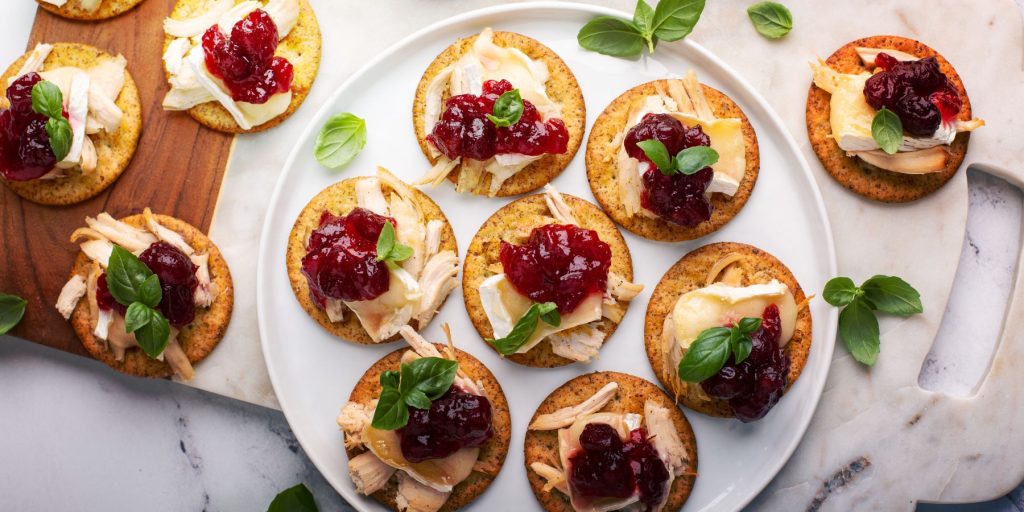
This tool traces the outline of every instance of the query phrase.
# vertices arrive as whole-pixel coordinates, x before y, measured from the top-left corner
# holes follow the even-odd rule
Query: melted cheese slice
[[[463,448],[451,455],[441,459],[433,459],[414,463],[409,461],[402,455],[400,439],[396,431],[379,430],[367,424],[361,435],[364,445],[385,464],[403,471],[415,480],[440,492],[450,492],[454,486],[463,481],[471,474],[479,454],[479,447]]]
[[[422,293],[418,283],[409,272],[401,268],[389,270],[389,286],[388,291],[372,300],[362,301],[349,301],[344,303],[357,317],[363,327],[375,342],[390,338],[402,327],[407,324],[418,309]]]
[[[519,320],[527,311],[533,303],[529,298],[518,292],[503,273],[489,277],[482,283],[479,290],[482,306],[492,327],[495,338],[502,338],[508,335]],[[561,315],[560,324],[557,328],[540,320],[534,332],[527,341],[516,353],[525,353],[534,347],[549,335],[602,319],[603,294],[595,293],[587,297],[570,313]]]
[[[683,294],[678,300],[673,310],[672,319],[676,343],[685,351],[701,332],[709,328],[718,327],[734,323],[745,317],[761,318],[764,310],[769,304],[774,304],[779,308],[781,323],[780,346],[784,346],[793,336],[797,314],[797,308],[793,295],[786,285],[776,280],[767,283],[740,287],[729,286],[723,283],[717,283]]]

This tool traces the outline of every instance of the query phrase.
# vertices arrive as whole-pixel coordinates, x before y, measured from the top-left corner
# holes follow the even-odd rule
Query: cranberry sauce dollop
[[[611,261],[611,248],[600,239],[596,231],[581,228],[574,225],[549,224],[533,229],[526,243],[521,246],[502,241],[500,252],[500,260],[507,278],[518,291],[537,303],[554,302],[562,314],[570,313],[591,293],[604,293]]]
[[[233,100],[257,104],[266,103],[274,94],[287,92],[291,88],[294,72],[292,64],[284,58],[274,56],[279,40],[278,28],[268,14],[261,9],[257,9],[233,26],[230,37],[224,37],[217,24],[209,28],[202,37],[206,66],[210,73],[222,80],[230,92]]]
[[[654,139],[662,141],[671,156],[687,148],[697,146],[710,146],[710,139],[699,125],[689,129],[670,115],[649,113],[639,123],[628,130],[624,141],[625,149],[628,155],[642,162],[648,163],[650,167],[642,176],[644,188],[641,197],[641,205],[666,221],[686,227],[693,227],[711,218],[712,207],[705,194],[713,178],[713,169],[707,167],[690,176],[679,173],[668,176],[659,171],[637,144],[642,141]]]
[[[311,293],[316,302],[323,308],[327,298],[349,301],[371,300],[387,292],[389,285],[389,273],[385,263],[376,261],[376,244],[384,224],[389,221],[397,227],[394,219],[378,215],[364,208],[356,208],[344,216],[337,216],[325,211],[321,216],[319,227],[311,233],[307,246],[307,253],[302,262],[301,268],[308,281]]]
[[[518,122],[509,127],[498,127],[486,117],[492,113],[495,101],[504,93],[514,89],[508,80],[488,80],[483,85],[483,94],[478,96],[470,94],[457,95],[448,99],[440,119],[427,138],[440,151],[449,158],[465,157],[485,161],[498,154],[510,154],[514,153],[532,156],[564,153],[567,149],[568,133],[563,121],[559,119],[541,120],[535,106],[527,100],[523,100],[524,111]]]
[[[162,298],[157,307],[173,327],[181,327],[193,322],[195,315],[194,293],[199,284],[196,274],[198,268],[187,255],[177,248],[165,242],[159,241],[152,244],[139,255],[139,260],[158,276],[161,286]],[[105,310],[113,310],[124,316],[128,307],[117,302],[110,293],[105,272],[98,277],[96,293],[98,308]]]
[[[703,389],[711,397],[729,401],[735,417],[744,422],[752,422],[765,416],[781,397],[787,383],[790,361],[783,348],[779,346],[781,330],[781,321],[778,306],[771,304],[763,310],[761,327],[752,334],[753,348],[747,359],[737,365],[732,356],[719,373],[700,383]]]
[[[398,430],[403,456],[409,461],[414,463],[432,459],[444,458],[463,448],[478,447],[487,442],[493,436],[491,404],[486,397],[465,392],[453,385],[441,398],[432,402],[430,409],[426,410],[413,407],[409,407],[410,417],[406,426]]]
[[[911,135],[923,137],[932,135],[939,127],[941,122],[952,122],[959,113],[962,103],[959,93],[954,85],[941,71],[938,61],[934,56],[914,61],[901,62],[886,53],[880,53],[876,58],[876,65],[882,70],[872,76],[866,81],[864,91],[865,99],[872,108],[879,109],[885,107],[897,114],[901,121],[905,131]]]
[[[48,118],[32,110],[31,90],[42,78],[37,73],[33,72],[19,77],[5,91],[10,104],[10,109],[0,110],[0,173],[5,179],[13,181],[24,181],[38,178],[48,173],[57,162],[49,141],[49,137],[45,129]]]
[[[570,456],[568,481],[574,496],[591,499],[609,498],[614,499],[625,499],[639,491],[640,503],[644,505],[644,510],[650,510],[664,499],[669,472],[642,428],[631,431],[627,440],[623,441],[612,426],[602,423],[592,423],[585,426],[579,440],[582,447]]]

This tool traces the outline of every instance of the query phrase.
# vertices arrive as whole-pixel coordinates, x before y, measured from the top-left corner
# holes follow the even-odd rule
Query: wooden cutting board
[[[4,186],[0,194],[0,228],[4,234],[0,250],[0,292],[21,296],[29,301],[24,319],[10,334],[61,350],[82,355],[87,354],[69,325],[53,307],[78,251],[76,245],[69,242],[69,236],[75,228],[84,224],[84,218],[106,211],[116,218],[141,212],[144,207],[187,221],[205,232],[209,229],[234,136],[205,129],[183,112],[165,112],[160,105],[167,89],[162,66],[162,23],[176,0],[147,0],[121,17],[95,23],[71,21],[38,9],[27,49],[41,42],[74,42],[90,44],[112,54],[123,54],[127,59],[129,71],[139,86],[142,103],[143,128],[139,145],[133,160],[117,182],[94,199],[68,207],[41,206],[22,199]]]

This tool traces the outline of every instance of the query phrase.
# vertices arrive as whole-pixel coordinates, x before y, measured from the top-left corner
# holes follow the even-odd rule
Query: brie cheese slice
[[[684,350],[706,329],[735,323],[745,317],[761,318],[764,310],[769,304],[774,304],[779,308],[781,324],[780,346],[784,346],[793,336],[797,315],[797,307],[793,294],[786,285],[776,280],[766,283],[740,287],[729,286],[723,283],[717,283],[683,294],[675,304],[672,315],[676,343]]]

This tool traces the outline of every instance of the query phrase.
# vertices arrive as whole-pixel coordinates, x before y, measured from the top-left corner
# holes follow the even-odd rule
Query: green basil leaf
[[[398,389],[400,380],[400,372],[392,370],[388,370],[381,373],[380,378],[380,383],[382,387],[390,387]]]
[[[760,318],[748,317],[744,317],[739,321],[738,326],[738,331],[743,334],[751,334],[757,330],[761,325],[762,321]]]
[[[732,346],[735,363],[738,364],[747,359],[752,351],[752,340],[750,336],[741,334],[738,334]]]
[[[413,407],[424,410],[430,409],[431,405],[431,401],[423,391],[415,389],[406,394],[403,395],[403,399],[407,405]]]
[[[499,339],[486,339],[485,341],[493,346],[500,353],[504,355],[509,355],[513,354],[526,343],[537,327],[542,313],[549,318],[544,320],[551,325],[555,325],[547,320],[554,320],[551,311],[558,312],[552,307],[555,303],[534,303],[517,322],[513,328],[506,337]],[[560,316],[557,321],[560,323]]]
[[[908,316],[924,312],[919,292],[901,278],[893,276],[876,275],[864,282],[861,288],[865,296],[875,308],[886,313],[901,316]]]
[[[404,261],[411,257],[413,253],[413,249],[409,246],[404,245],[402,244],[396,243],[393,248],[389,255],[388,259],[392,261],[399,262]]]
[[[37,113],[52,118],[63,118],[63,99],[61,91],[57,85],[51,82],[43,80],[34,85],[31,92],[32,110]]]
[[[645,40],[637,26],[629,21],[609,16],[599,16],[589,21],[579,32],[577,38],[579,45],[585,49],[606,55],[617,57],[635,57],[641,53],[645,44]]]
[[[365,121],[351,113],[341,113],[330,118],[323,126],[315,141],[314,150],[314,155],[318,162],[325,167],[332,169],[338,169],[352,161],[365,146],[367,136]]]
[[[654,139],[639,141],[636,145],[642,150],[649,160],[655,164],[659,171],[666,175],[670,175],[675,173],[672,157],[670,156],[666,147],[660,140]]]
[[[559,327],[561,321],[560,314],[557,309],[557,305],[552,302],[548,302],[544,303],[541,303],[538,308],[540,317],[545,323],[554,327]]]
[[[143,281],[140,285],[138,291],[139,301],[147,306],[154,308],[159,304],[162,298],[162,291],[159,278],[155,273]]]
[[[675,156],[675,170],[685,175],[691,175],[696,173],[701,170],[714,164],[719,160],[719,154],[713,148],[705,146],[694,146],[682,150]]]
[[[71,126],[67,119],[62,117],[58,118],[50,118],[45,125],[45,129],[48,135],[50,145],[55,157],[58,162],[62,161],[67,155],[71,149],[73,135]]]
[[[285,490],[278,494],[270,504],[267,512],[319,512],[318,507],[311,492],[304,484],[300,484]]]
[[[8,294],[0,294],[0,335],[5,334],[15,327],[23,318],[28,301],[17,296]]]
[[[688,348],[678,366],[678,374],[680,379],[690,382],[700,382],[716,374],[725,364],[731,352],[731,347],[730,343],[732,330],[723,326],[703,330]]]
[[[131,333],[135,332],[150,322],[154,318],[151,314],[152,309],[148,306],[140,302],[134,302],[128,307],[124,317],[125,329],[127,333]]]
[[[823,296],[826,302],[833,306],[838,307],[846,306],[856,298],[861,293],[859,289],[849,277],[836,277],[829,280],[826,284],[823,291]]]
[[[108,264],[106,275],[108,288],[115,301],[127,306],[135,302],[144,302],[141,298],[143,283],[155,274],[133,254],[120,246],[114,245]]]
[[[403,399],[401,394],[397,388],[383,387],[370,425],[381,430],[395,430],[404,426],[407,424],[409,416],[408,408]]]
[[[451,387],[458,369],[457,361],[435,357],[418,358],[408,364],[401,365],[401,380],[399,388],[404,400],[408,403],[409,396],[417,392],[421,393],[429,400],[435,400],[441,397]],[[426,407],[419,408],[429,408],[429,402]]]
[[[170,326],[168,321],[158,310],[150,308],[138,303],[147,310],[150,320],[140,327],[134,332],[136,340],[141,348],[149,357],[154,358],[158,357],[164,350],[168,343],[170,332]]]
[[[705,0],[660,0],[655,10],[653,21],[653,33],[658,39],[666,41],[676,41],[685,37],[691,32],[698,21],[704,8]]]
[[[649,52],[653,53],[656,43],[656,39],[654,36],[654,9],[644,0],[637,0],[633,17],[633,22],[647,43]]]
[[[524,111],[524,104],[518,89],[514,89],[504,93],[495,101],[493,108],[493,114],[488,114],[487,118],[498,127],[508,127],[517,123],[520,119]]]
[[[871,129],[873,138],[879,145],[883,151],[889,154],[895,154],[898,150],[902,142],[903,132],[902,124],[898,116],[893,112],[884,107],[876,113],[873,119]]]
[[[751,5],[747,10],[748,15],[758,33],[767,38],[774,39],[780,38],[786,35],[792,30],[793,24],[792,15],[788,8],[779,3],[768,1],[764,1]]]
[[[393,224],[389,221],[386,221],[379,234],[376,246],[376,253],[377,251],[376,261],[384,261],[388,260],[391,253],[395,246],[395,232]]]
[[[841,311],[839,318],[839,337],[856,360],[867,365],[873,365],[876,361],[880,346],[880,332],[878,322],[870,305],[858,297],[851,302]]]

